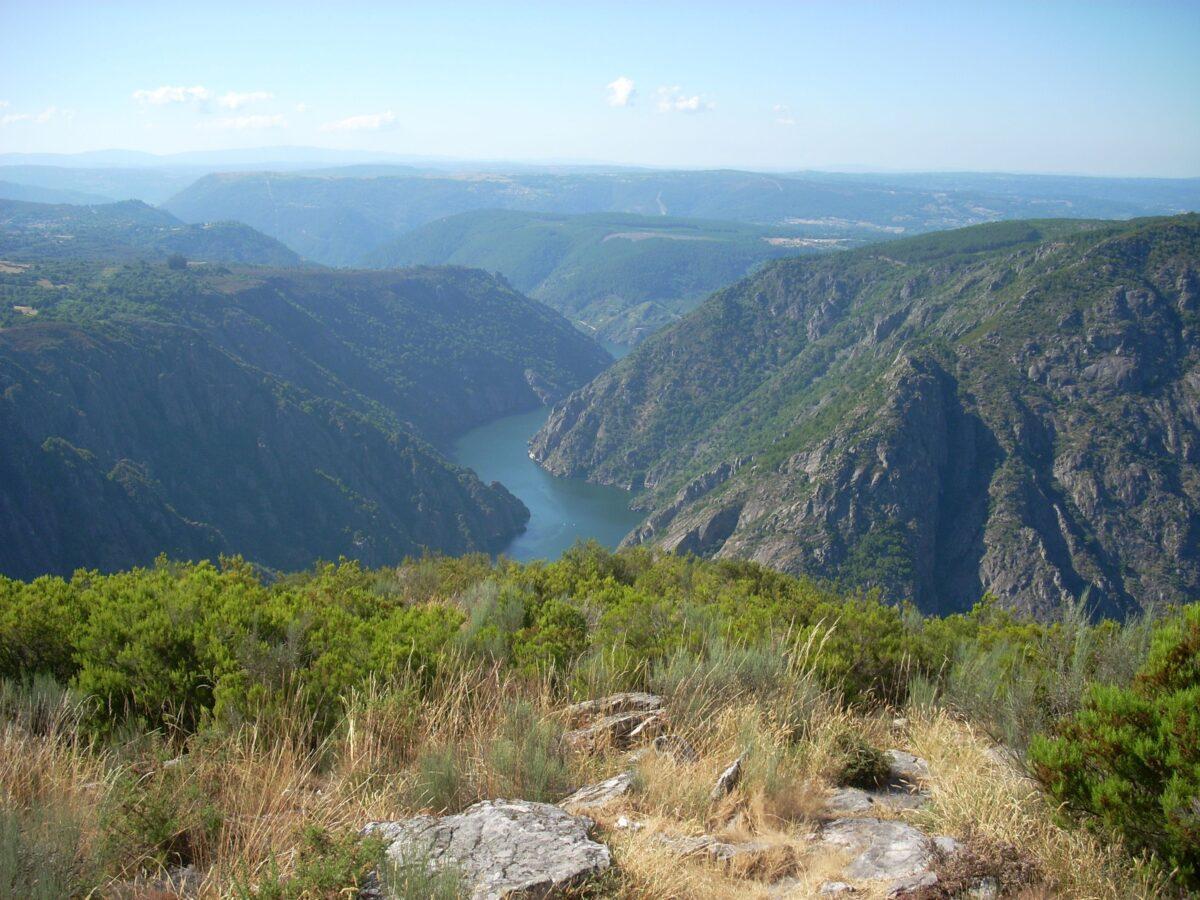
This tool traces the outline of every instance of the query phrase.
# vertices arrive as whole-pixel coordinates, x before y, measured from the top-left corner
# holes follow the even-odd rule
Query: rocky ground
[[[573,754],[607,755],[620,771],[575,791],[555,805],[505,797],[479,802],[458,814],[369,823],[363,832],[384,838],[394,873],[413,865],[456,870],[465,893],[475,900],[567,894],[589,896],[587,886],[602,891],[614,867],[628,861],[675,870],[674,882],[661,896],[733,896],[787,898],[840,896],[870,898],[997,897],[1025,889],[1036,879],[1036,865],[1014,848],[983,847],[971,833],[941,833],[927,810],[939,783],[936,768],[915,753],[899,747],[886,750],[887,776],[874,788],[811,783],[800,792],[809,807],[801,817],[755,817],[740,792],[742,772],[751,762],[749,752],[727,762],[704,784],[706,829],[661,814],[644,802],[656,778],[690,779],[710,762],[686,739],[673,732],[663,699],[647,693],[626,693],[580,703],[562,712],[572,729],[562,738]],[[1007,778],[1019,778],[1011,759],[996,750],[987,762]],[[893,737],[901,744],[908,733],[908,721],[899,717],[888,724]],[[377,898],[394,896],[376,882],[362,896]],[[694,894],[677,891],[689,878]]]

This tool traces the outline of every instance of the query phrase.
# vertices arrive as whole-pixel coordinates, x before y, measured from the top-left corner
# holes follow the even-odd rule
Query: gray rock
[[[945,856],[952,856],[958,853],[962,848],[962,844],[954,838],[946,835],[938,835],[933,838],[935,848]]]
[[[368,824],[363,833],[377,835],[387,842],[386,856],[400,867],[413,860],[426,862],[432,868],[451,867],[460,873],[472,900],[494,900],[526,892],[540,895],[585,880],[610,868],[612,861],[608,848],[588,838],[592,820],[565,812],[557,806],[527,801],[498,799],[479,802],[459,814],[443,817],[421,816],[398,822],[377,822]]]
[[[886,894],[887,898],[904,898],[912,895],[924,888],[932,887],[938,883],[938,875],[930,870],[921,873],[896,880],[890,885]]]
[[[877,879],[888,878],[897,879],[919,874],[927,870],[933,860],[933,844],[926,835],[914,827],[902,822],[863,817],[839,819],[825,826],[822,832],[823,841],[855,854],[844,870],[845,875],[852,878]]]
[[[700,760],[699,754],[687,740],[678,736],[664,734],[654,738],[653,747],[656,752],[670,755],[683,762],[694,763]]]
[[[821,884],[817,894],[822,895],[843,895],[855,893],[856,889],[851,885],[845,882],[839,881],[829,881]]]
[[[734,790],[740,780],[742,773],[743,754],[720,774],[710,794],[712,800],[718,800],[726,796]]]
[[[831,812],[838,813],[851,813],[869,810],[875,805],[871,796],[867,791],[852,787],[844,787],[833,790],[826,801],[826,809]]]
[[[577,725],[591,718],[631,712],[648,712],[660,710],[664,705],[664,700],[660,696],[644,692],[624,692],[597,699],[589,700],[574,704],[565,711],[569,724]]]
[[[574,751],[591,753],[608,746],[626,750],[634,741],[633,734],[646,720],[657,717],[653,712],[631,712],[608,715],[585,727],[566,732],[562,739],[565,746]]]
[[[629,743],[636,743],[661,736],[665,728],[665,719],[658,715],[652,715],[639,724],[628,734]]]
[[[892,780],[913,784],[919,784],[930,777],[930,770],[927,761],[906,751],[895,749],[884,751],[889,760]]]
[[[984,877],[978,879],[968,888],[966,896],[972,900],[997,900],[1000,896],[1000,889],[999,882],[994,877]]]
[[[561,801],[558,805],[564,808],[580,810],[600,808],[627,794],[633,785],[634,771],[626,771],[601,782],[583,787]]]
[[[925,792],[914,792],[901,788],[888,788],[869,791],[851,787],[844,787],[833,790],[825,802],[827,811],[837,814],[850,814],[868,811],[879,806],[900,810],[921,808],[929,797]]]
[[[742,855],[762,853],[770,849],[770,844],[760,841],[750,841],[739,843],[730,843],[721,841],[711,835],[685,836],[658,835],[657,839],[680,858],[686,857],[707,856],[719,861],[728,861]]]

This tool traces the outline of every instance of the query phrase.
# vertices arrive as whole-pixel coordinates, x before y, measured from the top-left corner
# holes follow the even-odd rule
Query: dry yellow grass
[[[183,822],[199,821],[206,806],[219,813],[219,824],[187,834],[189,856],[203,875],[201,898],[223,898],[277,866],[286,871],[296,858],[302,828],[315,825],[335,834],[353,833],[368,820],[398,818],[435,807],[413,793],[431,748],[455,747],[458,768],[450,773],[456,806],[510,791],[514,785],[563,785],[561,792],[617,773],[630,765],[627,755],[619,751],[545,759],[526,749],[507,755],[497,750],[525,733],[561,728],[561,699],[549,685],[504,677],[492,668],[445,677],[420,704],[404,685],[375,685],[347,701],[347,719],[331,738],[314,741],[310,724],[297,714],[186,738],[172,748],[179,760],[163,769],[164,739],[151,754],[114,747],[99,751],[82,744],[69,709],[52,726],[35,734],[12,722],[0,730],[0,798],[6,807],[21,809],[56,807],[71,811],[81,831],[80,852],[89,853],[106,839],[101,812],[132,777],[148,785],[159,777]],[[1014,767],[990,757],[985,736],[940,711],[913,711],[902,734],[891,728],[891,715],[852,715],[827,697],[809,703],[803,727],[779,712],[779,705],[741,695],[706,708],[702,717],[685,720],[672,708],[674,731],[696,749],[696,761],[649,753],[638,762],[635,790],[609,808],[591,813],[616,859],[616,871],[604,880],[602,896],[628,898],[812,897],[823,881],[835,879],[845,858],[815,841],[832,772],[837,768],[839,735],[856,731],[877,746],[903,746],[928,760],[932,770],[927,808],[903,815],[933,833],[964,834],[1015,845],[1034,860],[1050,885],[1044,895],[1103,900],[1154,896],[1160,885],[1118,851],[1079,831],[1063,829],[1033,783]],[[662,838],[702,834],[731,843],[758,842],[762,850],[728,865],[702,856],[681,858]],[[744,753],[744,777],[733,795],[715,803],[708,796],[718,772]],[[109,874],[113,882],[129,878],[142,860],[132,858]],[[882,896],[884,885],[868,885],[860,897]],[[639,827],[617,827],[623,817]]]
[[[960,835],[971,832],[995,842],[1015,845],[1037,862],[1055,896],[1093,900],[1129,900],[1166,895],[1162,881],[1112,845],[1106,846],[1084,831],[1064,828],[1055,822],[1055,812],[1032,780],[1000,754],[988,751],[992,743],[973,727],[939,710],[913,712],[908,730],[907,745],[930,763],[933,776],[929,781],[930,803],[914,817],[935,832]]]

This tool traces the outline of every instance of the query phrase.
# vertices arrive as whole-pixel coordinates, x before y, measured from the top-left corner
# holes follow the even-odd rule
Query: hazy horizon
[[[764,4],[735,10],[719,4],[498,5],[472,2],[448,11],[365,2],[333,15],[323,8],[274,2],[170,10],[137,1],[108,5],[8,3],[0,11],[0,153],[77,153],[119,148],[161,154],[288,146],[435,160],[772,171],[971,172],[1139,177],[1200,177],[1199,10],[1192,3],[1010,4],[983,9],[928,2],[903,6]]]
[[[1017,170],[925,167],[902,168],[844,163],[802,167],[739,165],[658,165],[603,159],[511,158],[488,159],[446,155],[424,155],[385,151],[374,153],[313,145],[267,145],[261,146],[182,150],[169,153],[156,153],[124,147],[110,147],[71,152],[12,152],[0,150],[0,165],[61,165],[80,168],[223,168],[231,171],[245,165],[284,164],[288,169],[333,168],[370,165],[423,166],[448,170],[478,168],[570,168],[612,170],[677,171],[741,171],[766,174],[881,175],[905,176],[922,174],[1152,180],[1200,180],[1200,175],[1149,175],[1076,171]],[[116,158],[128,155],[128,161]]]

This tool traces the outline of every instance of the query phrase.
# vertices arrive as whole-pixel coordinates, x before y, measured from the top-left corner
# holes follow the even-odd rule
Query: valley
[[[452,457],[457,464],[473,470],[485,484],[496,481],[521,501],[530,512],[524,530],[499,550],[506,556],[519,561],[556,558],[579,541],[593,541],[612,549],[640,522],[642,515],[630,509],[631,494],[614,487],[589,483],[581,479],[563,478],[548,473],[529,457],[528,442],[546,421],[549,409],[542,409],[504,417],[471,430],[454,441]]]

